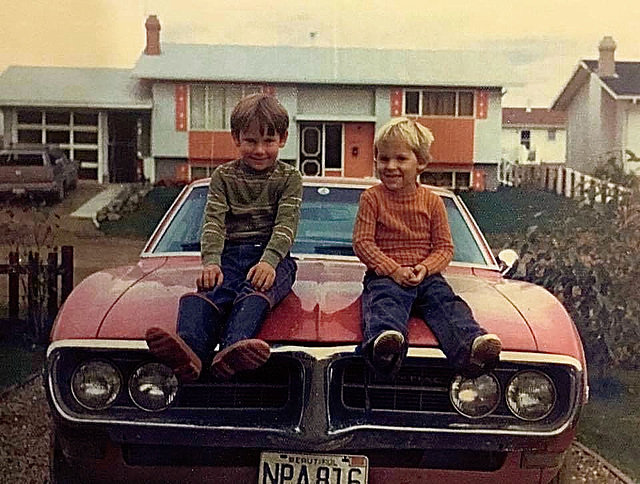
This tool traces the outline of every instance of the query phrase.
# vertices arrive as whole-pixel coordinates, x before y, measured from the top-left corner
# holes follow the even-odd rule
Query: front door
[[[138,181],[137,131],[137,115],[126,113],[109,113],[109,182],[124,183]]]
[[[343,127],[341,123],[304,122],[299,124],[300,143],[299,150],[299,168],[303,175],[312,176],[341,176],[343,169]]]

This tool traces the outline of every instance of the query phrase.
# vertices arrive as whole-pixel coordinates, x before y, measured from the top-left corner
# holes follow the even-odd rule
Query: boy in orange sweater
[[[453,245],[445,208],[441,198],[417,182],[418,176],[426,167],[431,158],[429,150],[434,136],[425,126],[406,118],[395,118],[377,131],[374,143],[375,166],[382,183],[366,190],[362,195],[354,228],[353,243],[355,253],[367,267],[362,298],[363,326],[363,354],[374,370],[382,374],[393,375],[400,367],[407,351],[407,327],[412,307],[426,321],[438,340],[444,353],[457,369],[487,370],[497,363],[501,349],[501,341],[496,335],[487,333],[475,320],[468,305],[454,293],[441,274],[453,258]]]

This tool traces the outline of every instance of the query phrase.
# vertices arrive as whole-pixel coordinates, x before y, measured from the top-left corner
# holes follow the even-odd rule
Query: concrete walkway
[[[106,188],[85,203],[69,215],[72,217],[81,218],[87,218],[95,220],[95,216],[99,210],[106,206],[124,189],[124,185],[113,184],[106,186]]]

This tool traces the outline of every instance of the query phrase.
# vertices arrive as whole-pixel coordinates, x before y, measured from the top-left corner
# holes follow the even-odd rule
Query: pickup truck
[[[62,201],[68,189],[73,189],[77,185],[78,179],[79,163],[70,159],[58,147],[50,145],[14,145],[0,150],[0,195],[10,196],[25,195],[35,195],[44,196],[55,201]]]

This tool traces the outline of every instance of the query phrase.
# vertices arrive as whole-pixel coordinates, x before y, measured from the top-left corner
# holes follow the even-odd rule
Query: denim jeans
[[[474,319],[471,310],[465,301],[455,294],[441,274],[427,276],[417,287],[402,287],[389,277],[377,275],[370,270],[365,275],[362,302],[363,324],[363,342],[361,350],[366,357],[371,356],[372,343],[381,332],[388,330],[395,330],[401,332],[407,341],[408,323],[412,309],[426,322],[434,334],[447,358],[457,368],[463,368],[467,362],[473,340],[486,332]]]
[[[193,350],[205,363],[211,361],[214,347],[220,342],[221,349],[241,340],[254,337],[259,331],[270,309],[280,302],[290,292],[295,279],[297,264],[288,254],[277,266],[275,279],[271,288],[266,291],[257,291],[246,278],[249,269],[259,262],[266,244],[262,243],[226,243],[221,259],[221,267],[223,274],[223,283],[214,289],[196,293],[189,293],[182,296],[180,300],[178,320],[178,333]]]

